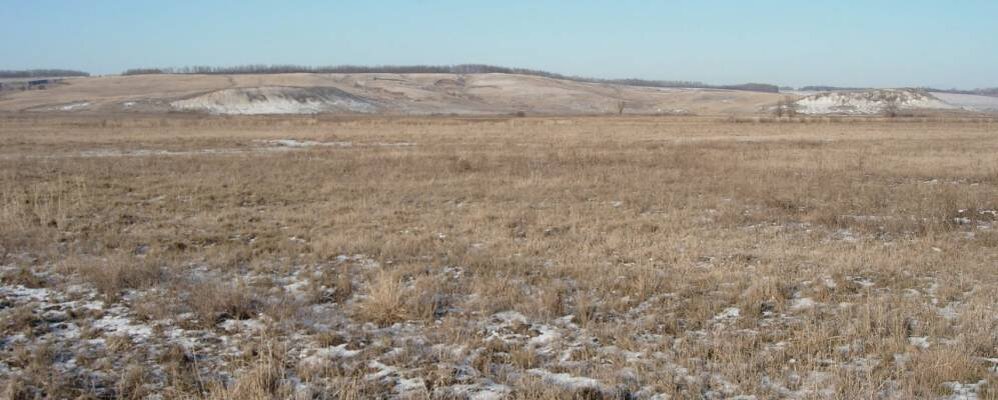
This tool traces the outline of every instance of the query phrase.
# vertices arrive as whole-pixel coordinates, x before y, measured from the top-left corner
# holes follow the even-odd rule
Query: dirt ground
[[[0,391],[2,398],[315,399],[401,398],[488,399],[633,399],[998,398],[998,122],[982,118],[815,118],[777,121],[757,118],[657,117],[433,118],[233,117],[21,113],[0,115]]]

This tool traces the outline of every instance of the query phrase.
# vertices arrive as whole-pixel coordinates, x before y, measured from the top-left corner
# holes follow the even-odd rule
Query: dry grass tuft
[[[187,303],[198,317],[199,321],[206,326],[213,326],[217,323],[229,319],[242,320],[255,317],[261,309],[262,302],[253,291],[242,282],[229,283],[212,280],[207,282],[202,282],[195,285],[188,295]]]
[[[165,283],[166,272],[156,261],[138,258],[124,253],[115,253],[105,258],[71,258],[64,263],[64,269],[78,275],[83,281],[92,285],[108,299],[117,299],[125,290],[145,288]]]
[[[390,272],[381,272],[372,279],[369,292],[358,305],[356,315],[359,319],[370,321],[383,326],[389,325],[404,320],[407,315],[404,302],[404,290],[401,280]]]
[[[287,398],[291,395],[291,388],[284,383],[285,373],[282,359],[283,355],[276,352],[274,348],[268,346],[266,351],[260,353],[258,358],[243,371],[235,381],[228,385],[216,383],[210,389],[205,399],[212,400],[265,400]]]

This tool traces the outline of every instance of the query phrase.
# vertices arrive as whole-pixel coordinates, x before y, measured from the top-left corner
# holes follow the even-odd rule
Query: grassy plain
[[[998,399],[998,122],[969,118],[760,120],[704,117],[428,118],[197,117],[188,115],[75,116],[8,114],[0,120],[0,398],[216,398],[711,398],[933,398],[972,393],[983,399]]]

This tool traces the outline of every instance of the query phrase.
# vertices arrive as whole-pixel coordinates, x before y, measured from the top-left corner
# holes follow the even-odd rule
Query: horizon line
[[[578,75],[571,75],[539,69],[501,66],[481,63],[439,64],[338,64],[320,65],[248,63],[221,66],[203,65],[190,65],[179,67],[150,67],[128,68],[116,73],[91,73],[87,71],[69,68],[46,68],[0,69],[0,79],[46,77],[96,77],[142,75],[230,75],[312,73],[330,73],[353,74],[371,73],[420,74],[438,73],[461,74],[478,74],[499,73],[537,76],[549,78],[594,83],[619,84],[633,86],[681,88],[726,89],[751,86],[766,86],[781,90],[806,90],[810,88],[823,88],[817,91],[837,91],[883,89],[920,89],[932,91],[971,92],[994,91],[998,86],[987,86],[971,88],[944,88],[925,85],[905,86],[866,86],[813,84],[796,86],[754,81],[739,83],[708,83],[698,80],[652,79],[634,77],[622,78],[606,78]],[[42,75],[47,72],[58,72],[62,74]],[[770,91],[741,88],[737,90]]]

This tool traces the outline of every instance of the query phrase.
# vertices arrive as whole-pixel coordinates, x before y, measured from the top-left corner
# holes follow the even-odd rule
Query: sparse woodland
[[[89,76],[89,73],[81,71],[61,69],[37,69],[33,70],[0,70],[0,78],[24,78],[47,77],[82,77]]]

